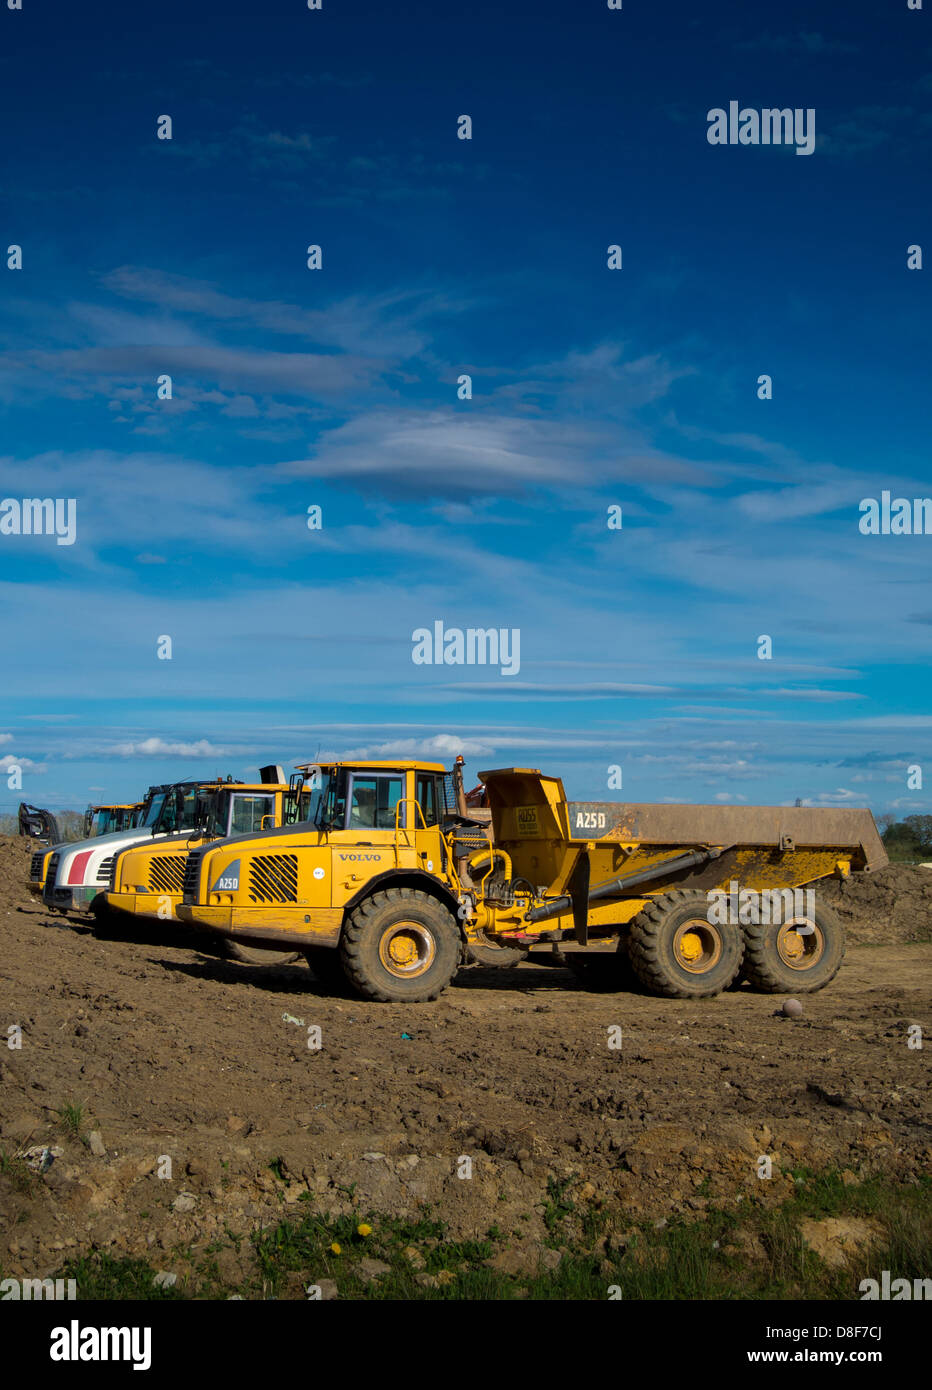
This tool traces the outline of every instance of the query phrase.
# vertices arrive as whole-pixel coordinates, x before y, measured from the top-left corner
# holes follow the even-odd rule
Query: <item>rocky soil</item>
[[[245,1236],[288,1215],[309,1192],[319,1210],[440,1215],[457,1237],[482,1237],[493,1224],[511,1234],[514,1268],[541,1253],[546,1203],[567,1179],[577,1199],[610,1210],[619,1227],[748,1202],[777,1202],[793,1190],[793,1169],[841,1168],[855,1179],[878,1173],[911,1182],[930,1167],[928,1049],[908,1045],[930,1026],[932,871],[898,867],[830,890],[849,928],[849,956],[836,982],[805,1001],[801,1019],[780,1016],[780,999],[738,990],[703,1003],[685,1003],[635,994],[585,994],[568,971],[527,963],[510,970],[465,969],[441,1000],[421,1006],[381,1005],[329,995],[305,965],[255,968],[217,959],[154,923],[145,940],[98,940],[83,921],[48,914],[25,890],[30,844],[0,839],[0,1035],[22,1045],[0,1051],[0,1273],[38,1278],[57,1269],[67,1255],[93,1248],[165,1262],[180,1246],[199,1251],[226,1231]],[[17,1155],[38,1166],[46,1169],[25,1182]],[[762,1154],[772,1158],[772,1179],[757,1177]],[[227,1249],[225,1274],[235,1279],[237,1254]]]

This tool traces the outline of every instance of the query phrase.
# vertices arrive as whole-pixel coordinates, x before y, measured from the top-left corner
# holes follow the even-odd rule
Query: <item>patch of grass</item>
[[[57,1111],[57,1118],[62,1129],[83,1142],[83,1135],[87,1118],[84,1105],[80,1103],[74,1103],[68,1102]]]
[[[153,1280],[156,1272],[146,1260],[134,1258],[115,1258],[105,1253],[96,1252],[67,1261],[57,1276],[76,1279],[78,1299],[171,1301],[183,1299],[186,1295],[178,1285],[167,1289],[154,1287]]]
[[[8,1153],[6,1150],[0,1149],[0,1176],[7,1178],[15,1190],[24,1193],[32,1192],[37,1184],[37,1176],[29,1167],[22,1155]]]
[[[551,1236],[556,1234],[558,1228],[567,1216],[571,1215],[575,1211],[575,1206],[572,1200],[567,1198],[566,1193],[572,1182],[572,1178],[560,1181],[552,1177],[548,1177],[547,1184],[547,1198],[544,1209],[543,1218],[546,1227]]]
[[[241,1251],[242,1238],[229,1231],[198,1253],[191,1248],[174,1250],[168,1267],[178,1269],[180,1283],[170,1290],[153,1289],[149,1262],[97,1254],[69,1261],[57,1275],[77,1278],[79,1298],[224,1298],[236,1293],[247,1298],[307,1298],[307,1287],[327,1278],[336,1281],[341,1299],[365,1301],[418,1300],[472,1301],[481,1300],[605,1301],[613,1288],[624,1300],[855,1300],[861,1280],[889,1269],[893,1277],[922,1278],[932,1265],[931,1179],[907,1186],[876,1178],[847,1186],[838,1172],[813,1173],[800,1168],[795,1192],[781,1207],[768,1209],[747,1204],[727,1211],[709,1211],[704,1220],[675,1219],[658,1231],[648,1221],[631,1229],[622,1244],[612,1233],[624,1214],[611,1208],[574,1204],[567,1195],[568,1183],[550,1182],[544,1211],[548,1232],[558,1231],[566,1251],[555,1269],[537,1274],[508,1275],[485,1265],[496,1247],[508,1250],[508,1240],[498,1224],[490,1226],[483,1240],[451,1240],[445,1223],[426,1208],[413,1220],[359,1212],[331,1217],[305,1206],[300,1213],[252,1235],[253,1270],[238,1285],[223,1279],[221,1259],[225,1251]],[[801,1241],[800,1222],[829,1216],[870,1217],[884,1234],[874,1250],[840,1271],[826,1265]],[[378,1260],[388,1269],[374,1279],[366,1279],[362,1260]],[[598,1247],[607,1238],[607,1256]]]

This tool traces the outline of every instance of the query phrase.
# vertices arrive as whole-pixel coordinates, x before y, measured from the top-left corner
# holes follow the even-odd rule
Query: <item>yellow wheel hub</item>
[[[691,963],[699,959],[702,953],[702,943],[699,935],[695,932],[688,932],[681,938],[680,945],[680,951],[683,958]]]
[[[398,934],[391,941],[388,948],[391,959],[394,964],[404,967],[410,965],[417,957],[417,946],[414,940],[402,934]]]
[[[783,963],[793,969],[804,970],[811,968],[821,960],[824,950],[824,939],[821,931],[813,920],[798,918],[785,923],[779,928],[776,939],[777,954]]]
[[[399,978],[411,978],[425,973],[433,962],[436,952],[435,944],[431,934],[421,923],[409,922],[394,923],[383,932],[379,945],[379,955],[381,963],[388,972]]]
[[[677,964],[691,973],[699,974],[707,972],[718,963],[722,954],[722,941],[717,929],[703,919],[692,919],[680,925],[675,934],[673,944],[673,953]]]

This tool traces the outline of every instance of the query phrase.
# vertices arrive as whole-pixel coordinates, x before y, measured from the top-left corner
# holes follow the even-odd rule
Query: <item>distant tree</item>
[[[70,811],[55,813],[61,832],[65,840],[77,840],[84,838],[84,812]]]
[[[905,818],[903,823],[915,840],[923,857],[932,854],[932,815],[924,814],[914,814]]]
[[[76,840],[84,838],[84,811],[56,810],[52,809],[52,813],[55,817],[64,840]],[[11,836],[19,836],[19,830],[18,813],[5,813],[0,815],[0,835]]]
[[[889,858],[895,862],[916,862],[932,859],[932,815],[912,815],[901,821],[894,821],[885,828],[881,836]]]

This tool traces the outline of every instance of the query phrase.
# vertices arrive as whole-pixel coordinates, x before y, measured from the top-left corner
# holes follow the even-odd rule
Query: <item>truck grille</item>
[[[186,867],[184,854],[153,856],[149,872],[149,887],[151,891],[159,893],[180,894],[184,888]]]
[[[256,856],[250,863],[249,897],[255,902],[297,902],[298,855],[280,855]]]
[[[98,883],[109,883],[111,878],[111,873],[113,868],[115,856],[111,855],[103,860],[100,865],[97,872],[96,879]]]
[[[40,851],[33,854],[31,859],[30,878],[31,882],[38,882],[41,880],[42,868],[42,862],[45,851]]]
[[[56,853],[51,856],[48,867],[44,887],[44,893],[49,894],[54,888],[61,855]]]
[[[200,865],[203,851],[190,851],[185,859],[182,886],[183,897],[185,903],[190,904],[197,902],[197,893]]]

